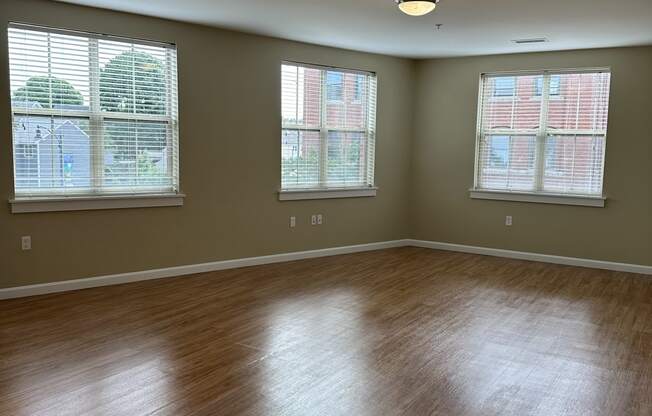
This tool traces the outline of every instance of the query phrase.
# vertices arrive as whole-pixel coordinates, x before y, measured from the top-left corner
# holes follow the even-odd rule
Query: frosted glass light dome
[[[400,0],[397,0],[398,6],[401,11],[408,15],[413,16],[422,16],[427,14],[431,12],[435,9],[436,5],[439,0],[431,1]]]

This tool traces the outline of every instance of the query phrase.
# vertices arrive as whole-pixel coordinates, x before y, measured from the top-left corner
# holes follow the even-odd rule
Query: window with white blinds
[[[604,163],[609,100],[610,74],[608,70],[578,70],[574,71],[544,71],[536,73],[504,74],[484,74],[481,79],[481,87],[476,162],[475,189],[479,190],[588,196],[602,196]]]
[[[176,49],[173,45],[15,24],[11,24],[8,30],[11,100],[13,119],[15,197],[178,193],[179,179]]]
[[[281,72],[282,94],[282,123],[281,152],[282,190],[373,187],[374,183],[374,160],[376,112],[376,75],[371,73],[286,62],[282,64]]]

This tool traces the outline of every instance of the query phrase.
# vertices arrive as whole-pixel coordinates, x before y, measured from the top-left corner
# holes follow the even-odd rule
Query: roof
[[[40,115],[19,115],[14,117],[13,139],[15,144],[35,144],[51,136],[52,132],[56,132],[63,128],[72,128],[75,129],[66,134],[81,134],[88,138],[88,134],[81,129],[69,119],[61,117],[55,117]],[[36,102],[12,101],[12,107],[29,108],[43,108],[40,103]],[[71,105],[53,105],[54,109],[82,110],[88,108],[87,106]]]

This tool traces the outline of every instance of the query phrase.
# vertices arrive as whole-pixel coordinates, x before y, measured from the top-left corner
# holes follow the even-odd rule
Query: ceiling
[[[627,46],[652,44],[652,0],[441,0],[435,12],[423,17],[410,17],[401,13],[392,0],[102,0],[60,0],[67,2],[178,20],[330,46],[413,58],[463,56],[538,51]],[[510,42],[516,38],[547,38],[549,42],[541,44],[518,45]],[[435,29],[435,24],[442,24],[440,31]]]

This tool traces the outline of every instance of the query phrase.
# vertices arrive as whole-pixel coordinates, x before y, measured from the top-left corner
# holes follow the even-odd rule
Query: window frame
[[[478,100],[477,109],[473,186],[469,190],[469,194],[472,199],[493,200],[569,205],[576,205],[594,207],[604,207],[607,199],[604,188],[606,149],[608,126],[604,134],[604,148],[602,160],[602,170],[603,176],[602,189],[599,195],[567,193],[556,193],[543,191],[542,183],[545,172],[545,142],[548,135],[548,105],[551,100],[559,99],[561,95],[561,82],[559,89],[560,95],[550,95],[550,77],[557,75],[605,72],[612,74],[611,67],[592,67],[588,68],[575,68],[513,71],[503,71],[480,73],[479,78]],[[542,75],[543,90],[541,95],[533,97],[541,100],[540,127],[535,131],[520,129],[505,129],[493,132],[497,135],[515,136],[522,135],[536,135],[534,176],[535,184],[533,191],[495,189],[479,187],[481,141],[485,133],[483,129],[483,101],[485,85],[484,81],[486,77],[497,76],[511,77]],[[560,129],[553,131],[558,135],[579,135],[583,131],[572,129],[567,130]],[[501,98],[496,96],[492,94],[492,98]],[[517,93],[517,87],[513,94]]]
[[[12,148],[14,195],[9,201],[13,213],[104,209],[167,206],[182,206],[185,195],[180,190],[180,181],[178,157],[179,152],[178,81],[177,48],[174,43],[149,40],[15,22],[9,22],[6,30],[13,29],[35,31],[50,34],[88,38],[89,79],[89,108],[81,110],[60,108],[29,108],[9,105],[13,124],[16,117],[40,116],[82,120],[87,121],[89,126],[90,161],[91,187],[63,188],[30,188],[18,190],[16,186],[16,157],[12,134]],[[120,42],[165,48],[166,72],[166,114],[154,114],[101,111],[99,87],[101,70],[99,55],[99,41]],[[164,123],[169,133],[166,138],[170,150],[169,159],[177,158],[177,162],[171,161],[168,174],[173,182],[168,186],[138,186],[134,192],[134,186],[118,187],[102,187],[105,174],[104,159],[103,132],[107,122],[124,122],[134,121]]]
[[[312,199],[320,199],[376,197],[378,188],[375,183],[375,145],[377,133],[376,119],[378,77],[376,73],[369,71],[306,63],[297,61],[283,60],[280,66],[287,65],[321,70],[320,83],[321,90],[320,115],[320,126],[306,126],[298,124],[284,123],[281,115],[281,135],[286,131],[300,131],[317,132],[319,136],[320,149],[319,158],[319,181],[316,186],[308,187],[283,187],[283,165],[282,158],[280,163],[281,183],[278,193],[280,201],[286,201]],[[369,106],[369,110],[374,112],[366,115],[368,124],[366,129],[336,128],[326,126],[328,102],[343,102],[328,99],[328,75],[330,71],[342,72],[342,100],[344,100],[345,76],[348,73],[370,77],[368,96],[369,101],[373,98],[373,106]],[[331,132],[352,133],[362,134],[366,140],[366,147],[364,168],[366,172],[367,183],[349,186],[326,186],[328,173],[328,137]],[[282,85],[279,90],[281,103],[282,101]],[[355,102],[363,102],[361,98]]]

